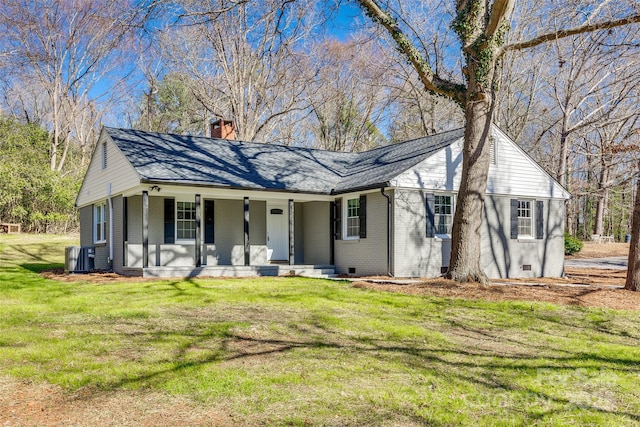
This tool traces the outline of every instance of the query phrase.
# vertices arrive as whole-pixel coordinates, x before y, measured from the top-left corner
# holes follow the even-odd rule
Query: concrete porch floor
[[[211,266],[193,267],[189,266],[181,267],[159,267],[155,266],[144,268],[124,268],[122,272],[125,275],[149,278],[194,277],[247,277],[270,276],[286,276],[293,275],[317,278],[328,278],[335,277],[335,267],[332,265],[298,265],[270,264],[269,265],[247,266]]]

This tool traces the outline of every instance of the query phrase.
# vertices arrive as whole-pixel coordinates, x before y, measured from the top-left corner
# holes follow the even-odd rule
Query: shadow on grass
[[[82,321],[92,325],[87,329],[75,329],[79,323],[52,323],[52,328],[70,330],[95,343],[119,343],[99,354],[81,344],[73,350],[95,359],[92,374],[87,374],[82,364],[55,365],[70,376],[83,375],[88,382],[100,384],[100,389],[113,390],[132,387],[159,388],[176,379],[188,381],[193,372],[207,372],[214,366],[224,370],[226,363],[254,367],[294,360],[303,366],[308,361],[312,370],[318,363],[327,364],[326,370],[352,371],[354,376],[361,375],[367,385],[379,380],[378,373],[358,373],[358,361],[365,361],[377,369],[381,365],[380,378],[415,371],[416,375],[425,375],[462,385],[456,392],[470,387],[481,391],[477,394],[490,396],[486,407],[495,407],[505,403],[512,413],[519,413],[526,423],[573,411],[592,411],[599,414],[625,417],[625,422],[640,421],[640,416],[627,410],[631,406],[618,403],[614,409],[601,404],[601,400],[580,398],[579,392],[573,393],[567,385],[575,385],[579,390],[591,390],[580,383],[581,378],[588,382],[591,374],[571,374],[580,370],[593,370],[599,376],[609,372],[618,377],[638,375],[640,361],[633,359],[637,353],[608,355],[586,345],[573,350],[565,340],[574,335],[588,339],[597,338],[599,345],[634,345],[629,339],[603,331],[599,322],[589,322],[581,312],[540,312],[521,308],[517,305],[449,301],[444,299],[428,299],[429,305],[420,305],[415,308],[432,310],[429,316],[402,320],[427,330],[433,327],[442,338],[425,334],[424,337],[397,337],[371,326],[369,330],[359,330],[358,325],[340,325],[340,316],[333,316],[322,304],[297,304],[299,288],[287,288],[281,296],[268,288],[252,292],[264,299],[269,298],[269,306],[253,305],[246,302],[234,307],[234,315],[214,304],[202,307],[186,306],[176,311],[175,301],[159,300],[168,307],[157,318],[123,318],[121,313],[110,319],[104,316],[119,305],[110,303],[125,297],[130,303],[132,296],[126,292],[140,294],[140,299],[152,298],[162,291],[196,300],[215,290],[201,285],[201,280],[164,281],[161,284],[146,284],[125,289],[123,287],[100,287],[100,292],[114,293],[103,303],[110,307],[100,307],[99,315]],[[418,424],[439,425],[439,420],[426,418],[415,403],[397,404],[392,399],[370,403],[371,412],[380,406],[385,406],[381,411],[401,413]],[[314,298],[351,303],[339,306],[340,314],[365,302],[349,294],[336,293],[335,287],[323,293],[316,289]],[[410,298],[385,296],[386,305],[376,306],[362,321],[400,309]],[[62,268],[62,263],[26,263],[19,266],[36,274],[50,268]],[[112,363],[131,364],[132,369],[117,374],[108,371]],[[469,397],[469,405],[478,406],[478,397]],[[155,350],[168,351],[168,355],[153,356]],[[539,385],[525,381],[532,377],[539,380]],[[41,345],[51,345],[56,342],[48,338]],[[395,387],[414,386],[410,384],[391,383]],[[47,328],[47,322],[38,323],[38,329]],[[541,322],[546,330],[534,330]],[[515,319],[520,322],[516,326],[508,323]],[[555,384],[561,384],[561,391],[556,391]],[[335,366],[330,359],[340,358]],[[500,317],[506,309],[509,317]],[[253,310],[264,310],[257,315]]]
[[[64,269],[64,263],[51,263],[45,261],[41,263],[26,263],[20,264],[20,268],[21,267],[31,272],[39,274],[45,271],[62,270]]]
[[[494,401],[502,399],[527,404],[527,400],[544,404],[535,411],[511,406],[510,411],[523,411],[523,418],[531,420],[579,410],[614,416],[624,417],[629,420],[640,421],[640,415],[601,406],[595,399],[590,402],[578,397],[574,400],[559,393],[553,394],[555,380],[569,383],[581,379],[571,372],[594,368],[599,375],[603,369],[619,375],[628,375],[630,371],[638,371],[638,362],[623,358],[609,358],[584,352],[577,352],[572,355],[552,356],[537,356],[539,346],[518,340],[512,343],[524,347],[530,347],[532,354],[498,354],[459,345],[420,343],[416,345],[398,345],[401,341],[370,340],[360,342],[339,330],[316,322],[296,324],[294,328],[297,335],[306,336],[310,339],[288,339],[264,338],[233,332],[236,325],[229,323],[198,334],[183,329],[183,334],[192,338],[189,342],[182,344],[171,360],[164,360],[165,366],[136,376],[128,376],[105,384],[107,389],[112,390],[130,386],[141,387],[160,385],[167,379],[189,375],[188,369],[205,368],[209,365],[242,361],[242,365],[254,363],[259,364],[272,362],[269,357],[286,358],[302,356],[291,354],[295,351],[305,350],[304,360],[311,358],[325,359],[321,352],[330,351],[351,355],[354,360],[360,360],[364,357],[402,366],[417,373],[428,371],[441,378],[487,390]],[[548,385],[542,387],[522,385],[513,379],[528,373],[538,375],[539,380]],[[430,425],[437,425],[437,421],[422,417],[405,406],[406,416]],[[456,335],[470,330],[453,323],[450,334]],[[195,359],[188,354],[194,349],[207,349]],[[498,335],[486,335],[487,339],[502,340]],[[218,343],[213,349],[209,347],[212,339]],[[334,339],[311,338],[325,335]],[[565,353],[569,353],[562,349],[549,349]],[[172,367],[166,368],[166,362],[172,363]],[[583,374],[585,380],[589,380],[588,375]],[[550,373],[551,379],[543,378]]]
[[[39,261],[43,263],[47,263],[51,262],[44,257],[50,255],[55,251],[49,244],[26,244],[24,245],[8,245],[6,250],[4,251],[10,259],[15,257],[21,255],[22,259]]]

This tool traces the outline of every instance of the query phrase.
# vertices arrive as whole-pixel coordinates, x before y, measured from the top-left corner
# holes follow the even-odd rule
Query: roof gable
[[[361,188],[370,188],[387,184],[398,175],[438,152],[463,136],[463,129],[449,131],[400,143],[388,145],[358,154],[356,161],[350,167],[347,174],[338,184],[335,190],[339,193],[350,191]]]
[[[97,201],[106,199],[110,194],[117,194],[130,188],[140,183],[140,178],[135,170],[126,157],[110,137],[108,133],[103,129],[94,148],[89,165],[76,199],[76,206],[83,206]],[[103,168],[102,160],[104,144],[106,147],[106,153],[107,157],[106,168]]]
[[[565,199],[570,197],[569,193],[552,177],[514,142],[496,126],[492,126],[492,135],[495,139],[497,158],[496,164],[490,166],[487,182],[487,194],[505,195],[536,198],[537,197]],[[438,191],[458,191],[462,172],[462,161],[463,135],[459,135],[458,140],[448,145],[433,155],[394,177],[391,182],[398,187],[428,189]]]

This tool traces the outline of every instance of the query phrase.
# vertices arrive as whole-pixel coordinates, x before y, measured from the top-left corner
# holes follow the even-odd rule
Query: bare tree
[[[454,10],[447,10],[445,4],[431,2],[432,14],[452,18],[451,27],[458,36],[457,53],[463,57],[462,76],[452,78],[443,74],[438,67],[447,65],[447,61],[436,63],[433,53],[433,39],[425,40],[412,27],[407,5],[402,2],[383,2],[375,0],[358,0],[361,6],[374,22],[386,29],[398,49],[413,66],[426,90],[451,98],[459,104],[465,113],[465,129],[463,155],[463,166],[452,235],[452,249],[448,276],[457,281],[473,280],[483,282],[487,280],[480,264],[481,224],[489,163],[489,134],[495,111],[496,90],[500,60],[508,52],[532,47],[562,38],[640,22],[640,16],[633,2],[618,2],[614,4],[608,0],[595,4],[592,8],[580,8],[580,14],[569,14],[568,9],[558,10],[555,22],[562,26],[536,26],[537,32],[525,33],[522,41],[505,43],[505,35],[512,25],[516,27],[532,20],[531,13],[534,9],[534,2],[519,4],[517,10],[515,0],[456,0]],[[535,7],[542,12],[538,17],[542,22],[553,9],[551,4],[546,5],[548,9],[538,8],[540,2],[535,2]],[[448,52],[455,52],[450,46]],[[456,63],[452,59],[448,64]]]
[[[388,67],[384,66],[379,55],[380,47],[366,35],[361,34],[344,43],[333,39],[326,39],[315,45],[311,52],[310,65],[313,69],[309,72],[317,75],[314,83],[308,87],[305,95],[310,98],[312,115],[311,132],[318,148],[339,151],[363,151],[386,143],[386,139],[378,128],[379,123],[383,121],[390,101],[389,91],[384,83],[389,77]]]
[[[631,141],[635,140],[640,129],[640,116],[635,107],[637,100],[633,104],[629,101],[629,116],[616,121],[600,124],[585,135],[584,142],[585,156],[593,157],[592,165],[589,169],[590,174],[593,178],[590,183],[591,187],[589,194],[594,196],[596,201],[592,233],[598,235],[609,234],[613,224],[608,220],[608,231],[604,228],[607,212],[610,208],[610,191],[624,183],[628,178],[628,171],[635,168],[636,160],[628,151],[619,151],[618,147],[627,145]]]
[[[6,0],[0,12],[0,44],[14,47],[11,58],[12,74],[9,79],[14,83],[28,85],[27,93],[32,87],[46,94],[47,114],[41,117],[50,127],[52,135],[50,146],[50,169],[59,171],[63,169],[71,142],[71,134],[77,130],[78,117],[87,115],[85,109],[95,108],[94,102],[109,89],[106,77],[122,62],[117,61],[118,48],[126,41],[126,37],[144,14],[145,9],[135,1],[115,2],[107,0],[78,0],[37,3],[20,0]]]
[[[553,42],[554,49],[545,64],[545,74],[540,80],[537,99],[544,105],[546,114],[540,114],[536,117],[546,116],[552,118],[550,125],[542,124],[539,140],[552,149],[547,157],[555,161],[554,165],[546,164],[560,183],[575,194],[583,184],[579,182],[581,176],[576,163],[591,164],[592,160],[582,161],[578,158],[587,153],[579,148],[587,130],[612,124],[628,117],[628,110],[624,111],[625,100],[631,96],[634,88],[640,81],[635,70],[637,66],[637,47],[633,46],[632,34],[629,27],[591,34],[585,37],[571,37]],[[580,199],[574,197],[567,205],[567,215],[566,228],[570,234],[574,234]],[[547,124],[549,119],[545,117]]]
[[[453,101],[448,98],[424,91],[422,84],[405,64],[396,60],[395,63],[390,60],[397,77],[390,81],[392,100],[393,98],[394,117],[390,125],[390,136],[391,142],[399,142],[458,128],[464,124],[464,118],[459,108]]]
[[[192,95],[204,106],[211,116],[235,120],[237,138],[244,140],[290,142],[294,135],[279,135],[274,132],[280,120],[288,120],[291,128],[308,106],[303,94],[312,76],[307,75],[306,56],[303,43],[308,35],[313,18],[313,9],[309,6],[293,7],[289,1],[273,0],[262,2],[240,2],[236,6],[221,0],[208,4],[188,0],[181,3],[183,13],[178,25],[173,25],[164,32],[161,39],[163,61],[175,71],[181,72],[193,78]]]

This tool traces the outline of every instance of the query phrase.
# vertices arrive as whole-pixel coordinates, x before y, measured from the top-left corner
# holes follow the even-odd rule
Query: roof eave
[[[367,191],[377,189],[390,187],[391,185],[389,181],[384,181],[386,182],[381,182],[368,185],[348,188],[347,189],[335,190],[335,189],[331,191],[331,195],[338,195],[350,193]]]
[[[187,186],[202,188],[210,188],[232,190],[254,191],[269,192],[277,192],[297,194],[304,194],[331,195],[333,191],[329,192],[325,192],[309,190],[278,188],[253,187],[243,186],[219,185],[205,182],[191,181],[181,181],[157,179],[142,179],[140,183],[150,185],[157,185],[159,184],[164,185]]]

